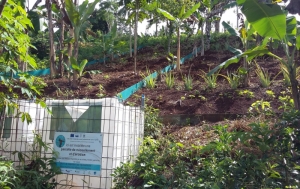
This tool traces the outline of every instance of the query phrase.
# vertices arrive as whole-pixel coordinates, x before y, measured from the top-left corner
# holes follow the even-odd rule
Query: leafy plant
[[[100,84],[99,85],[99,91],[96,95],[100,98],[102,98],[106,96],[105,94],[105,90],[103,86]]]
[[[267,94],[269,98],[274,99],[275,97],[275,93],[271,90],[266,90],[266,94]]]
[[[252,103],[249,109],[249,112],[256,115],[262,114],[266,115],[270,115],[272,112],[272,110],[270,102],[262,100],[258,100],[260,101],[254,101],[256,102]]]
[[[257,75],[259,79],[261,86],[265,88],[270,86],[271,82],[270,76],[269,73],[262,68],[257,64],[256,63],[256,68],[255,72]]]
[[[286,95],[283,95],[285,96],[279,96],[278,99],[281,104],[278,109],[283,109],[285,111],[289,111],[293,109],[295,107],[293,106],[294,102],[293,100],[290,96]]]
[[[160,134],[161,128],[162,130],[163,125],[160,120],[159,117],[159,109],[153,108],[155,107],[150,106],[146,105],[148,106],[145,106],[145,121],[144,136],[146,137],[150,137],[157,138]]]
[[[16,171],[13,166],[13,162],[5,159],[5,157],[0,157],[0,188],[3,189],[10,189],[16,186],[13,184],[18,181],[18,177],[16,175]]]
[[[55,153],[52,148],[50,144],[46,144],[46,143],[42,141],[42,136],[35,134],[33,143],[28,147],[30,150],[26,152],[21,152],[15,151],[14,154],[17,154],[20,162],[22,163],[17,171],[17,175],[18,179],[14,182],[15,188],[22,189],[40,188],[47,189],[51,189],[55,188],[58,184],[53,177],[61,173],[59,168],[55,165]],[[50,152],[49,151],[53,153],[54,157],[50,157],[42,156],[42,150]],[[27,158],[32,162],[29,164],[25,164],[25,160]]]
[[[171,72],[167,73],[166,74],[165,81],[168,89],[170,89],[174,87],[175,83],[175,77],[173,73]]]
[[[136,161],[124,163],[114,171],[113,175],[116,189],[133,188],[202,188],[206,189],[217,188],[291,188],[298,186],[299,172],[299,167],[295,158],[299,156],[298,147],[294,144],[300,139],[298,130],[294,129],[298,124],[300,117],[300,112],[296,111],[285,112],[282,117],[278,122],[271,126],[264,122],[260,122],[248,124],[241,122],[234,124],[231,128],[227,125],[218,125],[214,127],[214,132],[218,137],[212,141],[205,145],[198,145],[192,144],[188,146],[177,141],[172,138],[165,136],[155,139],[146,136]]]
[[[208,75],[202,70],[203,75],[200,75],[200,77],[202,77],[207,85],[209,89],[211,89],[216,88],[217,84],[217,78],[219,74],[220,73],[211,74],[213,75]]]
[[[183,21],[184,20],[192,15],[200,6],[200,2],[198,3],[197,3],[190,9],[186,11],[185,8],[186,5],[185,4],[180,8],[180,12],[179,13],[176,17],[171,14],[165,10],[158,8],[157,7],[157,12],[162,15],[169,20],[174,22],[176,26],[177,34],[177,56],[176,69],[179,70],[180,70],[180,57],[181,59],[180,52],[180,27]]]
[[[151,89],[155,88],[156,84],[156,79],[151,73],[149,69],[147,68],[146,72],[147,76],[146,75],[142,73],[140,74],[143,78],[144,84],[146,87]]]
[[[183,78],[185,89],[186,90],[188,90],[189,91],[193,89],[193,79],[190,74],[188,75],[186,77],[186,74]]]
[[[286,67],[282,64],[279,66],[281,67],[281,71],[283,75],[283,81],[285,85],[285,86],[290,87],[291,85],[291,84],[288,71]]]
[[[252,91],[248,90],[240,90],[239,92],[238,90],[238,95],[241,96],[245,96],[247,98],[254,98],[254,93]]]
[[[240,79],[241,79],[240,75],[239,75],[232,73],[227,72],[227,77],[226,75],[218,74],[223,77],[227,80],[229,84],[232,89],[237,89],[240,83]]]
[[[71,62],[72,69],[77,71],[78,73],[78,78],[80,82],[81,78],[84,74],[85,73],[84,70],[87,63],[88,62],[87,59],[84,60],[79,64],[75,58],[73,57],[72,56],[70,60]]]

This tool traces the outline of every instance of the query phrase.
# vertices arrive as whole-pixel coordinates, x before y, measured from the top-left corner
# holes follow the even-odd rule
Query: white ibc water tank
[[[33,136],[32,131],[41,134],[43,141],[54,144],[54,135],[61,132],[84,133],[97,133],[102,136],[102,143],[98,148],[102,148],[101,153],[101,167],[100,176],[91,176],[91,174],[62,174],[57,176],[56,181],[65,188],[100,188],[107,189],[113,186],[111,173],[122,163],[135,158],[139,150],[139,146],[142,142],[144,127],[144,112],[138,107],[133,107],[125,106],[115,98],[104,98],[102,99],[52,100],[47,100],[46,103],[51,111],[51,114],[37,104],[24,101],[19,102],[20,107],[31,115],[33,121],[30,125],[20,121],[20,118],[12,118],[10,130],[12,131],[9,137],[2,139],[2,144],[7,143],[9,149],[7,152],[15,150],[22,151],[28,151],[25,144],[29,144]],[[49,157],[53,155],[48,151],[43,154]],[[12,156],[10,153],[10,158],[17,162],[17,158]]]

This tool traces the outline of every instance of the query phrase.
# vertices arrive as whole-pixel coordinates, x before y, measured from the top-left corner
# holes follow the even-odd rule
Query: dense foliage
[[[294,188],[299,186],[299,158],[300,142],[299,130],[297,127],[300,116],[300,112],[292,110],[283,114],[280,119],[276,123],[272,124],[266,120],[265,122],[257,122],[246,125],[242,122],[234,126],[222,125],[215,126],[213,130],[217,138],[206,145],[196,145],[186,146],[168,136],[162,135],[154,139],[152,135],[146,136],[139,155],[134,162],[123,163],[120,167],[116,169],[113,175],[116,183],[115,188],[224,188]],[[146,120],[146,129],[148,124]]]
[[[30,189],[34,188],[39,189],[54,189],[58,184],[53,176],[60,174],[60,169],[56,167],[54,157],[47,157],[46,155],[42,155],[42,150],[49,151],[51,156],[51,153],[53,153],[53,149],[47,144],[43,142],[41,136],[35,134],[34,140],[32,144],[25,144],[32,150],[29,152],[19,152],[17,151],[13,154],[17,153],[19,160],[21,164],[17,167],[12,161],[8,160],[4,157],[0,157],[0,189]]]

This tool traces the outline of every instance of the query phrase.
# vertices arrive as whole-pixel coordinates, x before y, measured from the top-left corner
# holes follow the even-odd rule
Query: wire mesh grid
[[[34,147],[34,133],[40,135],[43,141],[53,146],[55,142],[55,134],[67,132],[76,133],[99,133],[102,137],[102,142],[99,148],[102,148],[101,153],[100,165],[101,167],[100,176],[94,176],[86,171],[80,174],[59,174],[55,179],[59,184],[57,188],[90,188],[105,189],[113,187],[113,179],[111,175],[116,167],[122,163],[134,159],[138,153],[139,147],[142,142],[144,127],[144,113],[142,109],[138,107],[125,106],[114,98],[106,98],[102,99],[70,100],[47,100],[46,103],[51,111],[51,113],[37,104],[33,102],[22,100],[18,101],[19,108],[19,112],[26,112],[30,114],[32,121],[31,123],[23,122],[20,114],[17,112],[11,115],[2,116],[0,127],[0,136],[1,142],[0,155],[6,157],[14,162],[16,166],[22,164],[17,152],[21,152],[29,156],[24,158],[26,164],[30,164],[31,156],[36,153],[44,157],[53,157],[51,149],[39,151]]]

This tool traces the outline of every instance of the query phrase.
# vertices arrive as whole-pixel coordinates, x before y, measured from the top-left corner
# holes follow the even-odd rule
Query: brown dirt
[[[251,85],[246,88],[239,88],[236,90],[231,89],[228,83],[223,77],[219,77],[217,87],[213,89],[208,89],[201,75],[203,75],[202,71],[207,72],[233,55],[229,52],[223,52],[207,51],[203,57],[199,56],[191,60],[186,61],[181,67],[181,72],[175,72],[176,83],[174,89],[167,89],[164,76],[154,89],[144,88],[140,90],[130,97],[125,103],[140,105],[141,95],[144,94],[148,100],[146,103],[160,109],[160,115],[179,114],[246,114],[249,108],[253,102],[263,99],[267,101],[271,101],[271,106],[275,112],[279,112],[278,108],[280,105],[277,99],[281,91],[287,90],[282,81],[283,76],[281,74],[274,78],[280,71],[279,63],[271,58],[263,58],[257,59],[257,63],[269,72],[274,79],[272,85],[267,88],[262,88],[253,69],[250,74]],[[47,98],[63,99],[86,98],[92,98],[111,97],[115,96],[121,91],[142,80],[142,73],[145,74],[147,69],[154,71],[160,70],[169,64],[168,60],[160,53],[154,53],[157,51],[150,48],[144,48],[139,52],[139,56],[137,64],[137,74],[133,73],[134,67],[132,58],[124,57],[106,65],[101,64],[97,64],[87,67],[88,70],[100,69],[102,73],[94,75],[90,78],[83,78],[78,90],[73,90],[70,88],[68,78],[54,79],[44,78],[48,86],[45,88],[44,93]],[[184,88],[183,76],[190,74],[193,79],[193,89],[189,91]],[[226,70],[219,72],[226,75],[227,71],[232,71],[237,69],[241,63],[230,65]],[[254,97],[249,98],[238,93],[244,90],[248,90],[254,93]],[[275,94],[275,101],[266,94],[266,90],[272,90]],[[104,89],[100,90],[101,86]]]

